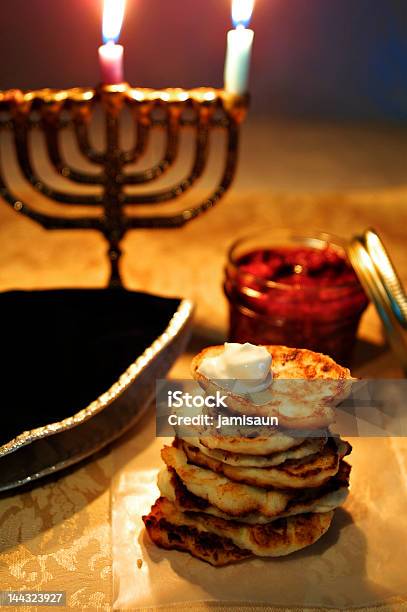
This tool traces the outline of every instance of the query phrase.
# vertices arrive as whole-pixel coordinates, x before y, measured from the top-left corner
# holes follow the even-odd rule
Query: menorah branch
[[[61,142],[62,132],[60,124],[58,110],[51,110],[47,109],[43,114],[42,123],[49,159],[58,174],[75,183],[81,184],[100,185],[104,185],[104,173],[100,172],[96,174],[86,173],[71,167],[64,158],[61,152]]]
[[[45,180],[38,175],[31,160],[30,152],[29,139],[30,125],[25,114],[16,113],[13,123],[13,130],[16,153],[20,168],[24,176],[34,189],[48,198],[59,203],[77,205],[103,205],[103,195],[85,195],[61,191],[48,185]]]
[[[131,150],[122,152],[122,161],[124,165],[136,163],[145,153],[148,145],[152,124],[150,116],[151,110],[151,104],[142,104],[137,107],[132,107],[131,111],[134,124],[134,139],[135,143]]]
[[[179,147],[180,122],[180,110],[168,107],[166,130],[166,146],[163,158],[151,168],[140,172],[126,173],[123,179],[123,183],[130,185],[142,184],[156,180],[164,174],[173,164],[176,161]]]

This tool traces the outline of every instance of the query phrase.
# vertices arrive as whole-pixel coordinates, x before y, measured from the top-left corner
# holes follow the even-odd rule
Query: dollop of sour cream
[[[198,369],[199,373],[212,380],[216,380],[221,386],[232,389],[235,394],[249,394],[261,392],[269,388],[272,381],[272,373],[271,369],[272,357],[265,347],[257,346],[250,343],[225,343],[224,350],[220,355],[203,359]]]

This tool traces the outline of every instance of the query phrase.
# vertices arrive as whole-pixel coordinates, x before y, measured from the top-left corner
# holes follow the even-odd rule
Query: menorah
[[[49,230],[66,229],[89,229],[101,232],[107,241],[111,269],[109,287],[123,287],[119,264],[122,253],[121,242],[127,231],[139,228],[179,228],[210,209],[226,194],[236,173],[239,143],[239,127],[245,116],[249,98],[210,88],[153,90],[144,88],[132,88],[126,83],[118,85],[103,85],[95,89],[77,88],[63,90],[43,89],[30,91],[12,90],[0,92],[0,130],[11,128],[19,167],[25,179],[38,192],[58,204],[96,207],[97,211],[94,215],[73,217],[41,212],[14,194],[4,175],[4,165],[0,158],[0,194],[12,208]],[[221,178],[212,193],[201,202],[170,215],[137,215],[126,211],[142,205],[152,206],[173,201],[190,190],[201,177],[206,169],[210,146],[210,134],[213,129],[223,130],[226,135],[224,166]],[[194,152],[190,173],[170,188],[135,194],[126,192],[126,187],[153,183],[173,166],[179,154],[181,131],[189,128],[194,130]],[[43,135],[49,160],[57,173],[72,183],[100,186],[100,194],[79,194],[54,188],[47,183],[48,177],[39,176],[35,168],[31,143],[31,133],[37,127]],[[161,159],[150,168],[140,171],[129,171],[129,166],[140,161],[145,154],[154,128],[165,130],[165,150]],[[66,128],[72,128],[79,153],[99,170],[94,173],[72,167],[64,157],[61,145],[61,135]],[[103,108],[106,138],[103,152],[92,145],[90,130],[92,118],[98,108]],[[129,108],[134,132],[134,141],[130,149],[124,150],[120,145],[120,117],[125,108]]]

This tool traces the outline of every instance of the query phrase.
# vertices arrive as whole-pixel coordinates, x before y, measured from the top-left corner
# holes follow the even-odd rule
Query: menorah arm
[[[179,125],[180,113],[170,109],[168,115],[168,122],[166,128],[166,146],[163,158],[155,165],[151,168],[144,171],[125,174],[122,182],[126,185],[142,184],[153,181],[161,176],[170,168],[177,158],[179,146]]]
[[[0,194],[8,205],[9,205],[17,212],[29,218],[48,230],[71,229],[90,229],[103,231],[102,224],[98,218],[85,217],[75,218],[64,218],[52,216],[40,212],[33,209],[23,201],[12,194],[5,182],[0,172]]]
[[[131,150],[123,152],[121,158],[123,164],[129,164],[136,163],[145,152],[148,144],[151,128],[151,121],[145,107],[141,107],[140,109],[133,110],[133,114],[135,127],[135,143]]]
[[[61,148],[60,144],[61,134],[58,115],[49,112],[45,112],[42,119],[42,123],[44,128],[44,132],[48,155],[53,166],[58,173],[65,178],[73,182],[83,184],[89,184],[104,185],[104,175],[101,173],[93,174],[80,171],[73,168],[68,165],[61,152]]]
[[[172,215],[164,215],[152,217],[131,217],[127,219],[127,225],[128,229],[145,229],[174,228],[181,227],[213,207],[224,195],[231,186],[236,171],[238,159],[239,131],[238,124],[232,120],[228,128],[228,136],[226,146],[226,161],[224,170],[220,184],[214,192],[198,206],[191,207],[179,213]]]
[[[91,162],[100,165],[105,164],[105,154],[94,149],[90,143],[89,134],[89,122],[88,111],[85,106],[85,109],[74,109],[73,114],[73,123],[76,139],[80,152]]]
[[[134,195],[126,194],[123,199],[123,204],[127,205],[158,204],[170,201],[180,196],[190,189],[193,185],[202,175],[205,169],[208,154],[209,134],[209,117],[208,112],[201,111],[197,127],[195,151],[193,166],[190,174],[176,185],[168,189],[146,194]]]
[[[24,176],[27,180],[37,191],[51,199],[64,204],[99,206],[103,205],[103,195],[90,195],[74,194],[63,192],[49,186],[38,176],[31,163],[28,139],[28,124],[24,116],[23,118],[17,116],[13,121],[14,138],[17,156],[19,164]]]

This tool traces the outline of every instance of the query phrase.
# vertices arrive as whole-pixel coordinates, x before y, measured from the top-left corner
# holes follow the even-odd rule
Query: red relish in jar
[[[289,236],[282,242],[272,235],[276,244],[266,245],[263,234],[238,241],[232,248],[226,270],[225,291],[230,303],[230,340],[237,342],[251,342],[257,344],[280,344],[298,348],[307,348],[330,355],[340,363],[348,363],[353,346],[360,318],[367,305],[368,301],[342,246],[328,240],[326,235],[317,238]]]

